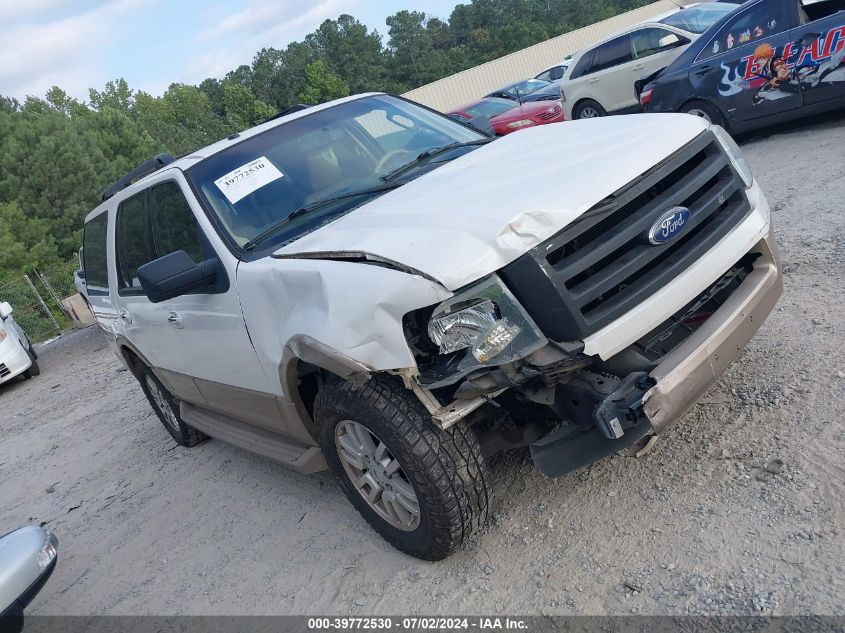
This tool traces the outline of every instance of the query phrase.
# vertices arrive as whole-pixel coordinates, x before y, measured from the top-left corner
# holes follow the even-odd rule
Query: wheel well
[[[678,112],[682,112],[684,108],[690,104],[697,102],[703,103],[717,110],[727,122],[728,118],[726,112],[718,105],[706,98],[698,97],[694,97],[685,100],[677,109]]]
[[[573,106],[572,111],[574,117],[579,107],[584,103],[589,101],[597,104],[603,108],[600,102],[595,99],[588,97],[583,97],[578,99]]]
[[[143,362],[135,352],[124,344],[120,349],[121,354],[130,372],[137,377],[139,368]]]

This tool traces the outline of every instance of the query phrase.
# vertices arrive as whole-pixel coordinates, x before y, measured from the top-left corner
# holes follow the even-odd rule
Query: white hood
[[[364,253],[399,263],[435,278],[452,291],[501,268],[561,230],[588,209],[679,149],[707,128],[700,118],[682,114],[644,114],[568,122],[536,127],[505,136],[385,194],[328,225],[275,252],[288,257],[309,253]]]

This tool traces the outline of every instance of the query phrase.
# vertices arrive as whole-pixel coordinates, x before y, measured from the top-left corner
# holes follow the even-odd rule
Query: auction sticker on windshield
[[[233,205],[248,195],[268,184],[284,176],[284,174],[264,156],[262,156],[234,170],[215,180],[214,183]]]

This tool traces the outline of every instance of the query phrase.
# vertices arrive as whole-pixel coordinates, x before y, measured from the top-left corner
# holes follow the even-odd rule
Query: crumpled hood
[[[285,256],[350,253],[364,253],[401,264],[435,278],[452,291],[499,269],[563,229],[591,207],[661,161],[706,129],[706,124],[700,118],[682,114],[642,114],[539,126],[508,135],[450,162],[362,206],[339,219],[278,250],[274,255]]]

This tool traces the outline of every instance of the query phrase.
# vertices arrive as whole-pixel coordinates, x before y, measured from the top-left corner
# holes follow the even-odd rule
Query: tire
[[[28,369],[23,372],[23,376],[27,379],[30,379],[36,376],[39,376],[41,372],[39,364],[36,360],[32,360],[32,363]]]
[[[487,467],[483,459],[480,446],[472,430],[462,421],[445,430],[438,429],[418,399],[399,382],[379,376],[361,386],[330,376],[318,392],[314,407],[314,419],[320,427],[321,446],[327,462],[353,506],[378,533],[396,548],[412,556],[429,561],[442,560],[458,549],[478,527],[487,521],[492,495]],[[358,471],[350,462],[349,442],[364,453],[366,448],[353,427],[369,437],[374,457],[364,469]],[[353,481],[353,474],[373,497],[373,502],[368,501]],[[344,443],[344,459],[339,452],[339,443]],[[418,508],[416,515],[408,509]],[[376,482],[376,488],[365,482]]]
[[[585,119],[602,117],[607,115],[606,111],[597,101],[590,99],[585,99],[577,105],[573,114],[573,119]]]
[[[23,376],[27,379],[30,379],[36,376],[39,376],[41,372],[40,367],[37,361],[37,355],[31,344],[27,339],[28,348],[27,353],[31,359],[31,364],[29,368],[23,372]]]
[[[134,372],[152,408],[168,432],[177,444],[187,447],[194,447],[209,438],[205,434],[184,422],[179,412],[179,400],[173,396],[155,375],[152,370],[140,361],[136,359]]]
[[[680,108],[680,112],[689,114],[700,117],[709,123],[721,126],[727,130],[728,128],[726,119],[720,110],[708,102],[700,100],[694,100],[686,103]]]

